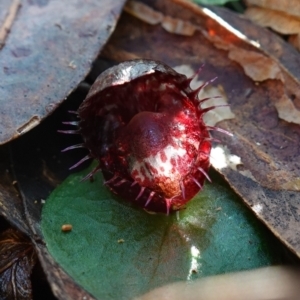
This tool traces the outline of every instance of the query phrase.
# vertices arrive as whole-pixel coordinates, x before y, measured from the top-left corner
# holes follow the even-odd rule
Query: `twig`
[[[5,41],[11,29],[13,23],[16,17],[18,11],[21,5],[21,4],[20,0],[13,0],[13,1],[10,7],[7,15],[4,21],[4,22],[0,28],[0,51],[5,44]]]

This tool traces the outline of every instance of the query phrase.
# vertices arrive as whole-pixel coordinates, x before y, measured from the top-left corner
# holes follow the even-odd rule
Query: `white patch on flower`
[[[186,150],[180,147],[176,148],[170,145],[168,145],[162,150],[158,152],[154,155],[152,155],[146,158],[141,162],[135,160],[132,166],[131,174],[135,174],[134,176],[135,180],[142,182],[146,179],[151,180],[155,177],[162,177],[160,176],[167,177],[173,179],[180,178],[180,170],[178,170],[176,165],[173,164],[174,162],[177,163],[177,161],[184,158],[186,154]],[[149,164],[153,169],[157,170],[158,174],[153,173],[148,169]],[[142,172],[143,169],[144,175]]]
[[[151,179],[151,175],[145,167],[145,166],[144,162],[141,162],[141,163],[136,160],[135,160],[132,166],[131,173],[134,179],[139,182],[143,182],[146,178]]]
[[[183,124],[177,124],[177,126],[178,130],[183,131],[185,131],[186,128],[185,127]]]
[[[155,168],[157,169],[162,176],[171,177],[175,175],[172,170],[174,167],[174,165],[172,165],[171,160],[173,159],[176,161],[180,158],[184,157],[186,154],[186,150],[182,148],[177,148],[177,149],[172,146],[169,145],[162,150],[163,151],[158,152],[155,156],[151,156],[145,159],[147,161]],[[166,157],[165,161],[162,160],[162,156]]]

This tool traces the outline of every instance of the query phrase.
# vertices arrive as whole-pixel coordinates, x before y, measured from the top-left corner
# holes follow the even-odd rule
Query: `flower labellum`
[[[202,118],[204,113],[216,107],[201,109],[201,103],[209,99],[198,100],[198,91],[210,82],[204,84],[194,91],[190,87],[190,82],[194,79],[178,73],[168,66],[158,61],[140,59],[121,63],[103,72],[97,79],[77,112],[79,119],[77,132],[83,136],[83,144],[69,147],[65,150],[81,147],[86,147],[91,152],[74,166],[75,167],[85,160],[91,158],[98,160],[98,165],[85,179],[92,177],[98,170],[102,171],[108,187],[113,192],[126,200],[133,202],[151,212],[169,213],[180,209],[202,189],[210,165],[209,159],[211,148],[211,139],[209,133],[212,128],[205,125]],[[64,131],[71,134],[73,131]]]

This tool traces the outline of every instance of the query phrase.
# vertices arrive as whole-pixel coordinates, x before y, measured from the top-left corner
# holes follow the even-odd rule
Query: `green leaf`
[[[230,2],[237,2],[241,0],[193,0],[195,3],[205,5],[223,5]]]
[[[207,275],[249,269],[272,264],[277,258],[271,254],[271,247],[265,230],[241,203],[239,198],[228,189],[216,183],[206,184],[203,190],[188,204],[187,209],[170,216],[148,214],[144,210],[134,207],[112,195],[103,185],[101,174],[97,175],[94,182],[79,182],[88,171],[71,176],[51,194],[47,200],[43,210],[41,226],[49,251],[60,265],[68,272],[75,281],[96,297],[100,299],[129,299],[162,285],[180,280],[191,280]],[[67,223],[72,224],[73,228],[71,232],[61,232],[61,226]]]

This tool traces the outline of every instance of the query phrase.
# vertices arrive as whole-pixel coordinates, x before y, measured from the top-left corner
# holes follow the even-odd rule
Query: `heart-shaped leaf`
[[[275,254],[271,255],[271,249],[265,231],[231,191],[216,183],[209,184],[191,201],[186,209],[170,216],[149,214],[124,202],[111,194],[103,184],[101,175],[97,175],[94,182],[79,182],[88,170],[71,176],[53,192],[47,200],[43,210],[41,226],[49,252],[74,280],[99,299],[128,299],[162,285],[180,280],[190,280],[207,275],[254,268],[271,264],[275,259]],[[71,231],[62,230],[62,225],[70,224]]]

